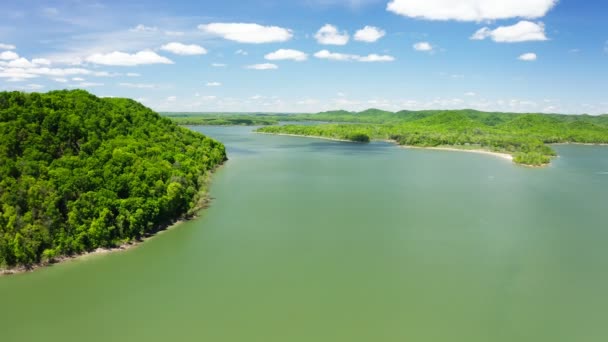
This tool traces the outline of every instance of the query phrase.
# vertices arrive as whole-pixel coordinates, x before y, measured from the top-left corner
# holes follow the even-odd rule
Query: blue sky
[[[608,20],[608,3],[602,0],[376,0],[153,1],[105,1],[67,0],[61,1],[5,0],[0,11],[0,90],[44,91],[59,89],[84,88],[98,95],[134,98],[159,111],[236,111],[311,112],[332,109],[359,110],[372,107],[390,110],[411,109],[468,108],[521,112],[608,113]]]

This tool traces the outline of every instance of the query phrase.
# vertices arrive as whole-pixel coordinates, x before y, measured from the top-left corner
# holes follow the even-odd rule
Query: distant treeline
[[[206,184],[211,171],[227,159],[223,144],[179,126],[133,100],[114,98],[98,98],[82,90],[50,92],[45,94],[13,92],[0,92],[0,268],[31,264],[52,260],[58,256],[77,254],[101,248],[113,247],[152,233],[197,208],[206,196]]]
[[[263,127],[257,131],[268,133],[282,133],[364,141],[363,134],[370,139],[392,140],[402,145],[426,147],[448,146],[459,148],[477,148],[514,155],[515,163],[530,165],[547,165],[557,153],[547,144],[558,143],[608,143],[608,115],[597,116],[579,115],[493,113],[471,110],[440,110],[391,112],[375,109],[370,109],[362,112],[334,111],[315,114],[293,115],[288,119],[300,121],[309,120],[331,122],[326,124],[312,126],[294,125]]]
[[[282,121],[289,121],[291,115],[287,114],[263,113],[174,113],[169,112],[160,114],[172,120],[179,125],[190,125],[194,126],[198,125],[221,126],[254,126],[275,125]]]

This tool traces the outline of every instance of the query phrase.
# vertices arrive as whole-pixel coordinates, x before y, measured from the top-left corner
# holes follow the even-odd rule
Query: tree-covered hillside
[[[32,264],[49,260],[58,256],[77,254],[101,247],[113,247],[156,231],[196,208],[205,196],[205,187],[210,171],[226,160],[224,145],[202,135],[181,127],[134,101],[126,99],[98,98],[84,91],[51,91],[47,94],[11,92],[0,92],[0,268]]]
[[[607,116],[497,113],[491,113],[469,110],[401,111],[396,113],[373,109],[358,113],[343,111],[324,112],[316,114],[296,115],[290,116],[291,120],[309,120],[331,122],[327,124],[311,126],[292,125],[263,127],[257,131],[267,133],[283,133],[353,140],[351,137],[357,136],[360,142],[362,135],[366,135],[371,139],[389,139],[403,145],[426,147],[446,146],[467,149],[479,149],[512,154],[516,163],[530,165],[545,165],[556,155],[554,150],[546,144],[557,143],[608,143],[608,123]]]

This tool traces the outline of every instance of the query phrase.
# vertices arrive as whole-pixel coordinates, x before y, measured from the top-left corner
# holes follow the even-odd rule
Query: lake
[[[556,145],[559,156],[548,168],[525,168],[492,156],[469,153],[399,148],[387,143],[356,144],[304,138],[253,134],[251,127],[195,127],[199,131],[225,142],[231,160],[215,174],[211,188],[212,204],[199,218],[166,232],[129,251],[89,257],[29,273],[0,278],[0,340],[8,342],[45,341],[154,341],[373,342],[380,341],[443,342],[539,342],[608,341],[608,147]]]

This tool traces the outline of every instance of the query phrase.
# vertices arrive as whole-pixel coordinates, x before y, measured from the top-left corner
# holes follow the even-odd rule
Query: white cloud
[[[265,59],[273,61],[278,60],[284,60],[303,61],[307,60],[308,56],[307,54],[301,51],[290,49],[280,49],[276,51],[265,55]]]
[[[0,60],[14,60],[19,58],[19,55],[16,53],[12,51],[5,51],[0,53]]]
[[[319,31],[315,34],[315,38],[319,44],[328,45],[346,45],[349,41],[350,38],[347,32],[345,31],[340,32],[337,27],[327,24],[318,30]]]
[[[518,59],[522,61],[536,61],[537,59],[537,55],[534,53],[526,53],[519,56]]]
[[[153,84],[135,83],[119,83],[119,86],[124,87],[130,88],[145,89],[150,89],[155,88],[157,87]]]
[[[177,100],[177,97],[175,96],[170,96],[165,99],[169,102],[173,102]]]
[[[544,41],[548,39],[545,33],[545,27],[543,23],[536,23],[528,21],[521,21],[516,24],[509,26],[501,26],[493,30],[487,27],[483,27],[473,34],[470,39],[475,40],[483,40],[490,37],[494,42],[508,43],[532,41]]]
[[[337,61],[350,61],[355,60],[360,56],[350,54],[334,53],[331,52],[327,50],[321,50],[314,54],[314,57],[321,59],[325,59]]]
[[[278,69],[278,66],[274,64],[268,63],[265,63],[261,64],[257,64],[246,66],[247,69],[260,70],[269,70]]]
[[[468,92],[463,95],[470,97],[474,97],[478,95],[474,92]]]
[[[264,26],[252,23],[210,23],[212,24],[200,25],[197,27],[203,31],[210,34],[219,36],[225,39],[242,43],[250,43],[254,44],[278,42],[284,42],[290,40],[293,36],[292,31],[291,30],[276,26]]]
[[[557,4],[558,0],[393,0],[387,4],[387,10],[403,16],[431,20],[483,21],[486,20],[494,20],[514,18],[538,18],[542,17]]]
[[[130,72],[126,74],[126,76],[131,77],[138,77],[142,76],[138,73]]]
[[[72,77],[72,81],[79,82],[85,81],[85,79],[83,78],[78,77],[74,77],[73,79]]]
[[[234,52],[236,53],[234,54],[246,56],[248,55],[248,52],[244,50],[240,49]]]
[[[52,80],[59,83],[66,83],[69,81],[65,78],[53,78]]]
[[[366,42],[370,43],[375,42],[386,35],[385,31],[379,28],[372,26],[365,26],[364,28],[357,31],[354,36],[354,39],[358,41]]]
[[[211,66],[214,67],[218,68],[222,67],[226,67],[228,65],[221,63],[212,63]]]
[[[47,59],[43,58],[34,58],[33,60],[32,58],[32,63],[38,65],[47,65],[45,66],[51,65],[51,61]]]
[[[165,31],[165,34],[168,36],[184,36],[185,34],[184,32],[178,31]]]
[[[104,86],[104,84],[103,83],[91,82],[82,82],[80,83],[75,85],[71,85],[71,87],[80,88],[87,88]]]
[[[20,57],[22,58],[14,59],[7,63],[7,66],[11,68],[24,68],[24,69],[28,68],[32,68],[36,67],[36,65],[30,61],[25,58]]]
[[[346,61],[369,62],[391,62],[395,60],[394,56],[373,54],[363,56],[352,54],[334,53],[327,50],[321,50],[314,54],[314,57],[321,59],[324,59],[336,61]]]
[[[208,87],[218,87],[222,85],[222,83],[218,82],[207,82],[206,85]]]
[[[142,24],[140,24],[133,28],[129,30],[132,32],[145,33],[152,33],[158,31],[158,28],[156,27],[152,27],[146,26]]]
[[[165,57],[161,56],[150,50],[146,50],[132,54],[116,51],[105,54],[95,54],[86,58],[86,61],[95,64],[117,66],[133,66],[151,64],[174,64],[171,60]]]
[[[419,42],[413,45],[414,50],[419,51],[426,51],[424,52],[432,51],[433,49],[432,45],[430,43],[426,42]]]
[[[12,50],[16,49],[16,46],[11,44],[8,44],[0,43],[0,49],[5,50]]]
[[[182,55],[202,55],[207,54],[207,50],[199,45],[194,44],[188,45],[177,42],[171,42],[161,47],[161,50],[167,51],[175,54]]]
[[[361,56],[357,58],[357,61],[362,62],[391,62],[395,60],[394,56],[385,55],[372,54],[365,56]]]

